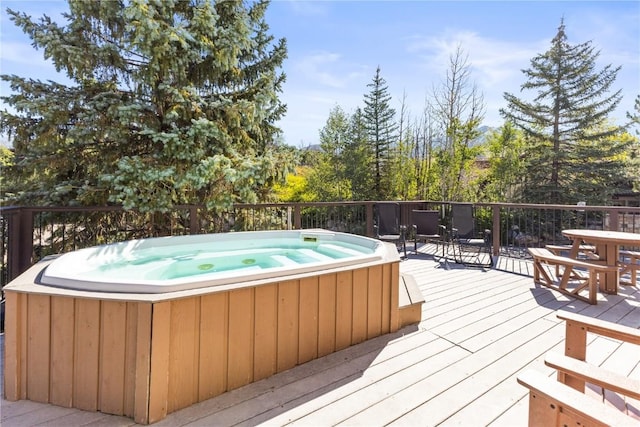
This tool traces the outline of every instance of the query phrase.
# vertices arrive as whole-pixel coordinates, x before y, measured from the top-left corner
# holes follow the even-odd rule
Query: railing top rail
[[[587,210],[591,211],[595,210],[640,213],[640,207],[618,206],[582,205],[540,204],[518,203],[489,202],[474,202],[475,206],[509,208],[535,209],[580,210]],[[10,213],[16,211],[24,211],[73,212],[96,211],[118,211],[123,210],[123,206],[111,206],[0,206],[0,213]],[[381,203],[382,201],[366,200],[368,201],[343,201],[321,202],[294,202],[260,203],[255,204],[247,203],[238,203],[233,205],[234,208],[271,207],[327,207],[340,206],[367,205]],[[422,203],[435,204],[442,204],[446,205],[454,203],[463,203],[454,201],[413,200],[411,201],[396,201],[401,204],[418,204]],[[205,205],[176,205],[172,209],[205,209]],[[137,212],[136,208],[130,211]]]

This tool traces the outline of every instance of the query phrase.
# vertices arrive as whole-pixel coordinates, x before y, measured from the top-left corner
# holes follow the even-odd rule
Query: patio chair
[[[431,242],[436,244],[436,254],[438,251],[438,245],[442,244],[442,257],[445,257],[445,247],[447,231],[445,226],[439,224],[440,218],[439,211],[435,210],[412,210],[412,228],[414,243],[414,252],[417,252],[417,242],[420,241]]]
[[[493,266],[493,262],[491,254],[491,230],[486,230],[481,234],[476,233],[475,223],[474,206],[469,203],[455,203],[451,205],[451,230],[450,230],[455,262],[474,267],[489,268]]]
[[[397,203],[378,203],[375,205],[376,211],[376,219],[374,227],[375,237],[380,240],[385,241],[392,242],[402,247],[405,259],[407,256],[405,236],[406,226],[400,224],[400,205]]]

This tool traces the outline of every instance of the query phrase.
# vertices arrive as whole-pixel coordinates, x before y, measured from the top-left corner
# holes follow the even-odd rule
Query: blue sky
[[[569,43],[574,44],[590,41],[601,54],[598,61],[600,67],[610,64],[622,67],[613,89],[622,89],[624,97],[618,109],[611,117],[617,123],[623,123],[626,111],[632,111],[635,97],[640,93],[640,1],[340,1],[274,0],[268,9],[267,20],[272,36],[287,38],[288,58],[282,67],[288,78],[281,98],[288,106],[287,115],[279,124],[289,145],[304,146],[317,143],[319,130],[324,126],[331,110],[338,105],[349,113],[362,104],[378,65],[392,95],[392,107],[399,111],[404,94],[411,116],[416,117],[422,113],[426,99],[445,77],[451,53],[460,45],[468,57],[472,80],[483,93],[486,105],[485,124],[491,126],[502,125],[498,110],[505,105],[503,95],[504,91],[518,94],[524,79],[522,68],[528,68],[531,58],[547,50],[563,17]],[[7,7],[23,11],[35,17],[44,13],[57,18],[67,2],[3,0],[0,18],[0,73],[66,82],[64,75],[58,75],[52,65],[43,60],[41,52],[33,49],[28,38],[9,21],[5,11]],[[4,95],[9,88],[4,84],[0,89]]]

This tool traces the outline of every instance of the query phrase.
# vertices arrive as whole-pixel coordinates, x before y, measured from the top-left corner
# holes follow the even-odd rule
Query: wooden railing
[[[177,206],[170,212],[152,214],[125,210],[119,207],[0,207],[0,285],[4,285],[45,256],[69,251],[95,245],[146,237],[257,230],[321,228],[373,237],[375,201],[354,202],[238,204],[228,210],[212,212],[201,206]],[[543,246],[550,243],[566,243],[560,230],[570,228],[586,228],[640,232],[640,207],[581,206],[531,204],[479,203],[475,206],[476,230],[492,229],[494,255],[526,254],[526,247]],[[412,209],[439,209],[442,224],[449,225],[451,202],[435,201],[401,201],[401,224],[411,225]]]

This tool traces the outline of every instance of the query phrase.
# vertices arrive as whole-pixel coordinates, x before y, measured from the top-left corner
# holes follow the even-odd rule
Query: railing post
[[[189,208],[190,216],[190,227],[189,225],[191,235],[198,234],[199,234],[199,222],[200,224],[198,213],[199,211],[197,206],[193,205],[192,204]]]
[[[33,252],[33,211],[28,209],[19,208],[17,213],[8,215],[8,249],[7,253],[8,257],[8,280],[10,281],[14,279],[29,268],[32,264],[31,260]]]
[[[295,229],[299,230],[302,229],[301,212],[301,206],[297,203],[294,207],[294,225]]]
[[[614,209],[610,211],[609,212],[609,225],[608,230],[611,231],[618,231],[619,227],[619,215],[618,210]]]
[[[501,245],[500,232],[501,229],[500,224],[500,205],[493,204],[492,209],[493,226],[492,235],[492,255],[497,257],[500,253],[500,243]]]
[[[374,221],[373,204],[371,203],[367,203],[366,206],[366,235],[370,237],[375,235],[374,234]]]

